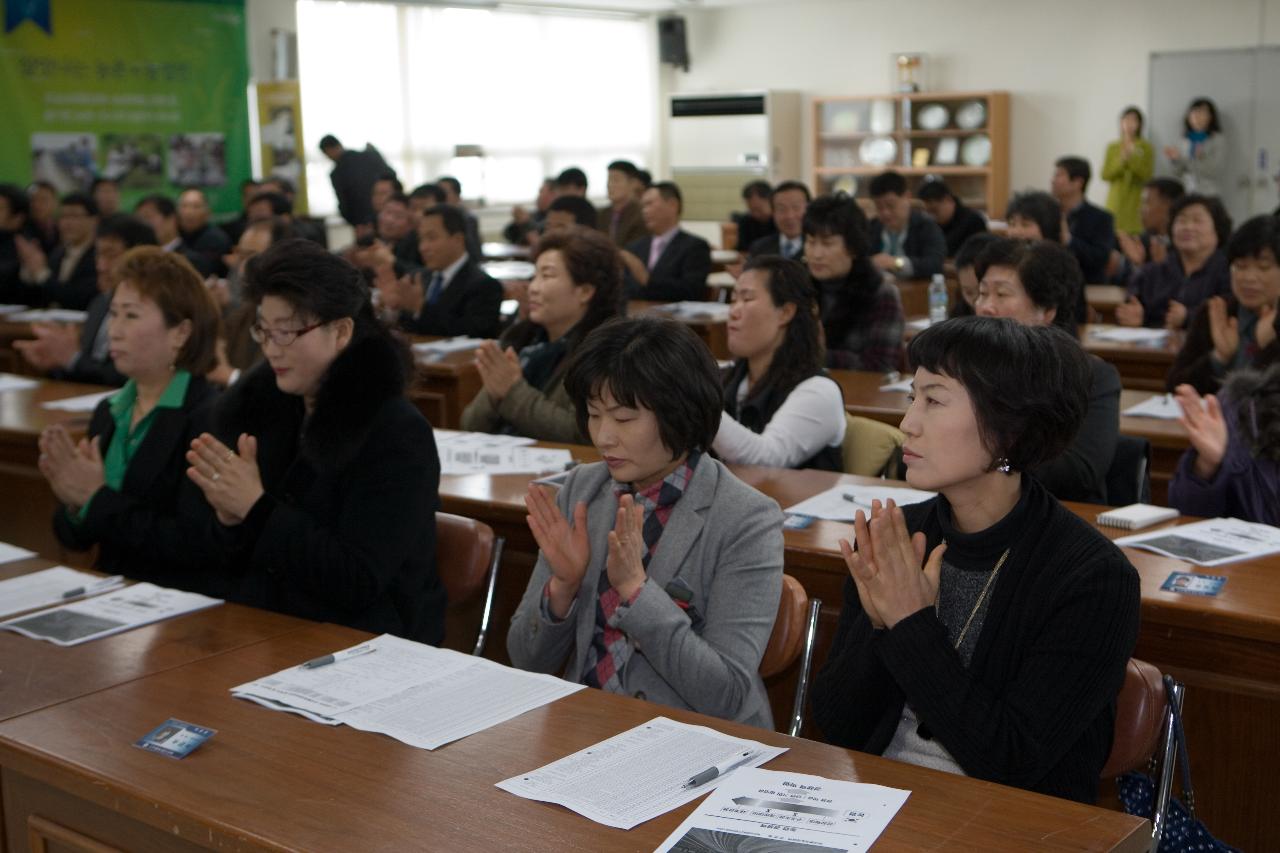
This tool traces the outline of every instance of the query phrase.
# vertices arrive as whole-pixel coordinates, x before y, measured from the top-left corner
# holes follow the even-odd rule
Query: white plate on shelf
[[[831,112],[829,124],[827,128],[830,133],[854,133],[861,130],[861,123],[860,118],[856,111],[851,108],[846,108]]]
[[[991,141],[985,134],[979,134],[966,139],[961,147],[961,159],[964,164],[973,167],[984,167],[989,164],[991,155]]]
[[[976,129],[985,126],[987,115],[985,104],[978,100],[972,100],[964,103],[957,109],[955,119],[957,126],[963,129]]]
[[[864,164],[874,166],[884,166],[893,162],[897,154],[897,143],[889,136],[876,136],[868,138],[862,142],[859,148],[859,157]]]
[[[950,121],[950,116],[946,107],[939,103],[929,103],[920,108],[916,116],[916,124],[920,129],[932,131],[944,129]]]
[[[870,116],[870,129],[872,133],[881,134],[891,133],[894,129],[894,115],[895,103],[891,101],[875,101],[871,103]]]

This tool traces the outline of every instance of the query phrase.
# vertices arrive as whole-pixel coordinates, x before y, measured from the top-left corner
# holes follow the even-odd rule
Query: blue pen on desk
[[[100,579],[92,583],[65,591],[61,596],[64,600],[97,594],[122,584],[123,576],[117,575]]]
[[[348,659],[377,651],[377,647],[366,644],[342,651],[322,656],[302,663],[300,668],[313,669],[318,668]]]
[[[748,749],[691,777],[682,787],[689,789],[696,788],[730,772],[744,764],[748,763],[756,757],[756,751]]]

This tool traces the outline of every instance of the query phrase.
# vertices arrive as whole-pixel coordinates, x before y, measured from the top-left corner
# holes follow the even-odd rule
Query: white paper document
[[[412,746],[430,750],[487,728],[585,688],[552,676],[519,671],[488,660],[387,635],[383,635],[358,647],[373,647],[373,651],[314,668],[296,666],[231,689],[232,694],[276,710],[292,712],[328,725],[345,724],[360,730],[385,734]]]
[[[59,566],[0,581],[0,617],[63,603],[70,599],[109,592],[124,585],[124,580],[118,577],[109,579],[107,584],[100,576]],[[0,549],[11,547],[0,543]],[[0,550],[0,561],[4,556]]]
[[[703,853],[707,851],[767,851],[771,853],[850,853],[869,849],[910,795],[909,791],[877,785],[835,780],[807,774],[744,768],[718,787],[654,853]]]
[[[804,515],[821,519],[852,522],[858,510],[862,510],[869,518],[873,500],[885,501],[892,499],[899,507],[925,501],[935,497],[936,493],[900,487],[857,485],[839,485],[785,509],[785,513]]]
[[[9,315],[16,314],[27,311],[30,306],[17,304],[0,304],[0,317],[6,317],[7,320]]]
[[[891,392],[912,393],[914,382],[914,376],[908,376],[908,377],[880,386],[878,390],[882,392]]]
[[[7,629],[35,639],[46,640],[61,646],[72,646],[170,618],[221,604],[221,600],[193,593],[159,587],[149,583],[138,583],[119,591],[61,606],[0,623],[0,629]]]
[[[0,392],[24,390],[39,387],[39,381],[26,377],[5,373],[0,373]]]
[[[497,474],[532,474],[563,471],[574,461],[569,450],[531,447],[477,447],[447,445],[438,447],[442,475]]]
[[[36,553],[4,542],[0,542],[0,564],[25,559],[36,556]]]
[[[45,409],[71,412],[92,412],[102,400],[118,392],[114,389],[107,391],[94,393],[45,402],[40,405]]]
[[[416,343],[411,345],[416,358],[423,359],[439,358],[452,353],[478,349],[485,339],[463,336],[455,337],[436,341]]]
[[[10,322],[29,323],[66,323],[71,324],[84,323],[87,317],[87,311],[66,309],[39,309],[14,313],[6,316],[6,320]]]
[[[564,806],[598,823],[626,830],[691,801],[721,784],[745,768],[756,767],[785,752],[786,748],[728,736],[709,728],[681,723],[659,716],[653,720],[538,769],[497,783],[497,787],[521,797]],[[685,786],[691,778],[714,766],[729,761],[747,750],[751,756],[730,772],[691,788]]]
[[[528,446],[536,443],[535,439],[522,436],[452,430],[436,428],[433,432],[437,446],[448,445],[452,447],[480,447],[484,448],[501,447],[513,447]]]
[[[1121,411],[1121,416],[1142,417],[1165,420],[1178,420],[1182,415],[1182,408],[1172,394],[1154,394],[1145,400],[1126,409]],[[1200,407],[1204,408],[1208,405],[1202,398]]]
[[[1144,549],[1166,556],[1205,566],[1215,566],[1264,556],[1280,552],[1280,529],[1264,524],[1248,522],[1232,518],[1217,518],[1121,538],[1114,540],[1117,545]]]
[[[670,314],[673,318],[690,321],[727,322],[731,306],[726,303],[694,301],[683,301],[656,307],[653,311]]]
[[[1097,326],[1090,329],[1090,336],[1097,340],[1118,343],[1128,343],[1158,345],[1164,344],[1168,337],[1168,331],[1163,329],[1139,327],[1103,326]]]

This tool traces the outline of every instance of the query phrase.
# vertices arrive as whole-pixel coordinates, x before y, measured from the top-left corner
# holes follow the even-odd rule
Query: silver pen
[[[301,664],[301,668],[312,669],[321,667],[351,658],[377,651],[377,647],[366,644],[349,649],[329,654],[309,660]]]
[[[730,772],[740,766],[753,760],[757,753],[753,750],[744,750],[730,758],[694,775],[682,786],[686,789],[696,788]]]

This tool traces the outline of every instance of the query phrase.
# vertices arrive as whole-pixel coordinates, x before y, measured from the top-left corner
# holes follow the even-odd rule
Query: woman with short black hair
[[[707,453],[721,419],[721,394],[715,363],[705,345],[686,326],[669,320],[638,318],[613,320],[592,332],[577,350],[564,380],[580,425],[602,456],[603,462],[575,467],[556,496],[531,483],[527,499],[529,526],[541,551],[508,633],[507,648],[514,666],[552,673],[605,690],[761,726],[773,725],[769,705],[758,669],[776,617],[783,565],[782,514],[775,503],[745,484]]]
[[[1189,325],[1186,339],[1167,377],[1166,385],[1170,390],[1187,383],[1202,395],[1216,392],[1230,371],[1246,368],[1261,370],[1280,361],[1280,322],[1276,319],[1280,311],[1280,220],[1267,214],[1248,220],[1231,236],[1226,252],[1231,278],[1231,296],[1211,296],[1197,311]]]
[[[803,264],[774,255],[752,257],[735,285],[727,329],[728,349],[736,359],[724,379],[724,410],[713,448],[725,463],[843,471],[842,448],[847,423],[841,389],[823,370],[823,351],[814,289]]]
[[[1075,339],[1077,329],[1074,308],[1084,281],[1075,257],[1062,246],[1046,242],[1029,242],[999,238],[983,249],[974,266],[981,281],[976,311],[981,316],[1012,318],[1027,326],[1053,325],[1059,327]],[[1107,503],[1106,478],[1118,441],[1121,382],[1116,368],[1092,354],[1086,356],[1091,375],[1088,410],[1079,430],[1062,453],[1030,471],[1057,499],[1099,503]]]
[[[936,498],[903,508],[875,503],[869,518],[860,510],[854,523],[858,550],[840,543],[850,575],[845,584],[845,602],[826,665],[815,680],[812,702],[815,721],[829,742],[903,761],[1085,802],[1096,800],[1099,775],[1111,749],[1116,699],[1137,637],[1140,597],[1138,575],[1121,552],[1089,524],[1063,507],[1026,472],[1062,453],[1085,415],[1090,371],[1083,349],[1060,329],[1022,325],[1007,319],[969,316],[934,325],[911,341],[908,358],[915,368],[913,400],[901,424],[908,484],[940,493]]]
[[[514,324],[497,342],[486,342],[478,349],[476,362],[483,388],[462,413],[462,428],[471,431],[510,433],[546,441],[579,442],[584,439],[577,426],[573,407],[562,382],[573,351],[593,329],[622,312],[622,263],[616,246],[602,232],[579,227],[541,238],[534,257],[535,275],[529,287],[529,317]]]
[[[435,570],[435,513],[438,507],[439,463],[431,427],[405,396],[409,354],[374,317],[368,289],[357,269],[309,240],[293,239],[275,244],[245,265],[246,298],[258,307],[252,336],[262,345],[264,361],[237,382],[215,408],[213,430],[192,441],[188,473],[215,511],[228,572],[237,576],[235,598],[255,606],[432,643],[443,639],[444,594]]]

